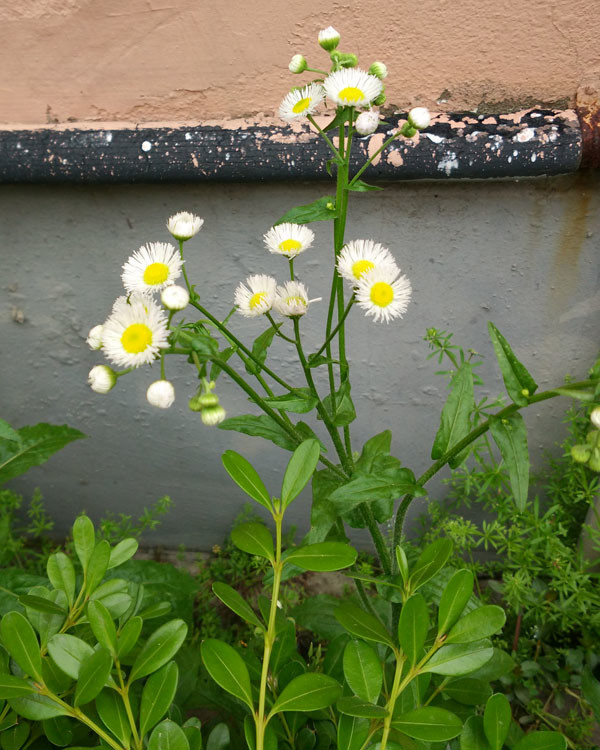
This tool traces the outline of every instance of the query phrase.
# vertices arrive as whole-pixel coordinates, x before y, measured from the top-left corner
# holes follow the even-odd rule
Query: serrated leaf
[[[250,554],[264,557],[270,560],[274,560],[274,548],[272,534],[264,525],[260,523],[253,522],[242,524],[234,528],[231,532],[230,537],[235,546],[242,550]]]
[[[508,471],[514,500],[518,510],[523,513],[527,503],[530,468],[526,426],[522,416],[517,412],[506,418],[493,420],[490,424],[490,430]]]
[[[267,509],[271,511],[272,507],[270,496],[262,480],[250,462],[238,453],[232,450],[227,450],[222,455],[222,461],[225,469],[234,482],[250,497]]]
[[[175,696],[178,683],[178,668],[176,663],[171,661],[149,677],[143,688],[140,707],[140,736],[141,738],[165,716]]]
[[[19,443],[20,439],[18,431],[11,427],[9,423],[2,419],[0,419],[0,440],[6,440],[15,442]]]
[[[421,656],[429,627],[428,609],[424,598],[418,592],[406,600],[401,610],[398,627],[398,637],[400,645],[406,655],[411,666],[415,665]]]
[[[518,360],[507,341],[492,322],[488,322],[488,330],[503,378],[507,392],[513,402],[520,406],[526,406],[528,402],[528,397],[534,394],[538,386],[523,364]]]
[[[316,468],[320,454],[320,446],[318,441],[309,439],[302,442],[294,451],[289,461],[283,478],[281,494],[281,498],[283,509],[287,508],[292,501],[299,495],[310,480]]]
[[[317,221],[332,220],[338,217],[336,206],[335,196],[325,196],[308,204],[302,205],[291,209],[275,222],[274,226],[287,222],[299,224],[305,224]]]
[[[152,673],[160,668],[175,655],[183,643],[187,634],[188,628],[185,622],[180,619],[175,619],[166,623],[153,632],[146,642],[137,656],[131,669],[128,681],[130,685],[133,681]]]
[[[268,415],[264,414],[259,416],[249,415],[243,415],[226,419],[217,426],[221,429],[236,431],[248,435],[261,437],[272,442],[285,450],[293,451],[296,447],[296,443],[292,437],[276,422]]]
[[[29,622],[21,613],[14,611],[6,614],[0,622],[0,632],[3,644],[7,651],[18,664],[25,674],[42,681],[40,646],[32,626]]]
[[[383,678],[383,671],[379,657],[374,651],[372,647],[362,641],[352,640],[346,646],[343,657],[343,670],[346,681],[351,689],[358,697],[371,703],[376,703],[381,691]]]
[[[263,630],[265,629],[264,625],[247,602],[236,590],[224,583],[220,582],[214,582],[212,589],[216,596],[230,609],[247,622]]]
[[[55,453],[74,440],[85,438],[84,434],[77,430],[64,425],[54,425],[46,423],[40,423],[33,426],[24,426],[17,431],[19,438],[18,442],[8,441],[0,441],[0,485],[24,473],[32,467],[43,464]]]
[[[455,374],[450,385],[451,389],[442,411],[440,427],[435,437],[431,453],[432,459],[436,460],[441,458],[445,455],[460,441],[469,434],[471,422],[470,416],[475,407],[472,368],[470,362],[465,362]],[[452,468],[456,468],[467,456],[463,450],[459,455],[452,458],[449,463]]]
[[[338,621],[349,633],[365,640],[377,642],[395,648],[394,641],[383,625],[377,618],[361,609],[355,605],[347,602],[339,606],[335,612],[335,616]]]
[[[285,687],[271,708],[270,715],[287,711],[316,711],[327,707],[334,703],[341,696],[342,688],[337,681],[327,675],[316,673],[306,673],[295,678]]]
[[[109,677],[113,664],[112,656],[109,651],[101,645],[93,654],[83,660],[79,671],[79,675],[76,687],[74,701],[74,706],[77,707],[85,704],[91,701],[98,695],[105,685]]]
[[[253,710],[252,690],[248,670],[241,656],[229,645],[216,639],[207,639],[201,645],[201,656],[207,670],[213,679],[225,690],[241,700]]]

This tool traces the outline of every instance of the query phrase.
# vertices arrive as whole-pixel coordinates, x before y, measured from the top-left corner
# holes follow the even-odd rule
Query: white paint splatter
[[[513,156],[516,157],[518,157],[519,153],[518,150],[514,150],[513,152]]]
[[[106,138],[106,142],[108,143],[112,142],[113,138],[113,134],[111,132],[107,132],[105,138]]]
[[[188,141],[191,140],[192,137],[190,133],[188,131],[185,135],[185,139]]]
[[[533,112],[535,113],[531,113],[531,117],[534,118],[538,118],[542,116],[541,113]]]
[[[535,153],[531,155],[531,162],[535,162],[537,158],[537,156]]]
[[[141,147],[144,152],[147,152],[151,150],[152,146],[152,144],[148,141],[147,140],[142,143]]]
[[[424,133],[424,134],[428,139],[434,143],[440,143],[445,140],[443,137],[430,133]]]
[[[440,171],[445,171],[446,175],[450,177],[451,170],[459,168],[459,163],[455,152],[450,152],[446,158],[440,161],[437,165],[437,169]]]
[[[535,129],[531,128],[526,128],[518,133],[513,139],[519,142],[526,142],[530,140],[535,137]]]

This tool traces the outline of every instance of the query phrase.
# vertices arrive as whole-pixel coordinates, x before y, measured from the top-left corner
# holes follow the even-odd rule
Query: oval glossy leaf
[[[41,660],[40,647],[34,629],[27,619],[19,612],[14,611],[6,613],[0,622],[0,632],[3,644],[10,655],[14,658],[25,674],[42,681],[41,672]]]
[[[48,577],[53,587],[58,590],[62,590],[66,595],[70,607],[74,602],[76,579],[74,567],[69,557],[62,552],[58,552],[49,556],[46,569]]]
[[[357,556],[357,551],[349,545],[339,542],[322,542],[314,544],[307,545],[294,549],[286,556],[285,561],[291,563],[305,570],[321,572],[336,571],[349,567],[354,564]]]
[[[263,630],[265,629],[263,624],[259,619],[252,608],[240,594],[236,590],[224,583],[220,582],[215,582],[212,587],[214,593],[227,607],[247,622]]]
[[[142,737],[165,716],[175,696],[178,682],[178,668],[176,663],[171,661],[155,673],[147,680],[142,693],[140,712],[140,736]]]
[[[466,721],[460,736],[460,750],[491,750],[483,729],[483,717],[479,716],[470,716]]]
[[[505,612],[501,607],[494,605],[484,605],[464,615],[452,628],[447,635],[446,643],[468,643],[486,638],[496,633],[501,630],[506,620]]]
[[[16,698],[35,692],[35,690],[31,684],[31,683],[21,678],[8,674],[0,674],[0,699]]]
[[[492,695],[491,687],[484,681],[472,678],[461,678],[463,679],[453,680],[444,686],[443,690],[443,694],[464,705],[475,706],[480,705]]]
[[[108,540],[101,540],[95,547],[89,559],[86,571],[86,582],[85,587],[88,594],[96,590],[101,583],[106,573],[109,564],[111,549]]]
[[[142,617],[136,616],[130,619],[123,627],[118,637],[117,644],[117,655],[120,660],[133,649],[137,642],[143,625]]]
[[[512,750],[566,750],[567,744],[565,737],[561,734],[549,731],[538,731],[527,735],[520,740],[514,745]]]
[[[252,690],[248,670],[241,656],[229,645],[216,639],[206,639],[201,646],[201,656],[207,670],[215,682],[228,692],[240,699],[253,710]]]
[[[206,750],[231,750],[230,745],[230,735],[228,726],[223,723],[218,723],[211,731],[206,744]]]
[[[104,724],[115,736],[123,745],[127,746],[131,735],[131,729],[124,704],[119,694],[113,690],[105,687],[97,696],[95,702],[96,708],[101,719]]]
[[[384,626],[377,618],[361,609],[355,605],[349,603],[345,603],[336,609],[335,616],[338,621],[349,633],[365,640],[381,643],[389,646],[395,649],[395,645],[390,635]]]
[[[25,718],[34,721],[40,721],[53,718],[59,716],[68,715],[68,711],[64,708],[56,703],[46,696],[35,694],[7,700],[9,705],[16,713]]]
[[[116,628],[111,616],[105,606],[99,601],[89,601],[87,608],[87,615],[90,626],[98,642],[107,649],[114,655],[116,654],[117,641]]]
[[[311,711],[326,708],[335,702],[342,695],[342,688],[337,681],[326,675],[315,673],[306,673],[295,678],[285,687],[275,702],[271,710],[270,715],[286,711]]]
[[[28,738],[30,733],[30,725],[26,722],[19,723],[14,723],[11,727],[1,730],[0,743],[2,750],[19,750],[24,745]]]
[[[74,523],[72,532],[74,545],[76,553],[81,563],[84,572],[86,571],[89,560],[95,547],[95,533],[92,521],[86,516],[80,516]]]
[[[271,511],[272,507],[270,496],[262,480],[250,462],[238,453],[232,450],[227,450],[222,456],[222,462],[227,472],[236,484],[248,495],[257,502],[266,508]]]
[[[385,707],[376,705],[357,696],[345,696],[338,700],[336,706],[339,712],[345,715],[361,718],[368,718],[373,719],[380,718],[384,718],[389,714]]]
[[[443,647],[433,655],[429,661],[425,664],[421,671],[450,676],[461,676],[476,671],[492,658],[493,652],[490,640],[481,641],[467,644],[452,644]]]
[[[274,550],[272,534],[262,523],[245,523],[233,529],[230,534],[232,542],[240,549],[250,554],[264,557],[270,560],[274,560]]]
[[[74,724],[71,719],[64,717],[57,717],[43,721],[43,729],[46,736],[54,746],[63,747],[71,744],[73,737],[73,728]]]
[[[44,650],[46,646],[48,638],[60,631],[65,621],[68,604],[66,594],[61,590],[56,589],[50,590],[40,586],[31,588],[28,594],[46,600],[60,608],[60,613],[41,612],[26,605],[26,614],[27,618],[39,635],[40,642]]]
[[[184,621],[179,619],[174,619],[161,626],[148,638],[134,662],[129,677],[130,683],[155,671],[171,660],[183,643],[187,634],[188,627]]]
[[[362,699],[372,703],[376,702],[381,691],[383,678],[383,672],[379,657],[370,646],[362,641],[351,640],[346,646],[343,657],[343,670],[346,681],[353,692]]]
[[[413,592],[432,578],[444,567],[451,554],[453,546],[451,541],[446,538],[441,538],[427,546],[418,559],[413,569],[410,579],[410,587]]]
[[[338,750],[362,750],[369,733],[370,722],[366,719],[347,715],[341,715],[338,720],[337,743]]]
[[[428,608],[424,598],[418,593],[409,598],[403,605],[401,610],[398,627],[398,636],[400,645],[407,657],[411,666],[417,663],[421,656],[429,628]]]
[[[285,472],[282,484],[281,497],[282,505],[284,509],[299,495],[310,480],[316,468],[319,458],[321,448],[319,442],[313,439],[309,439],[302,442],[295,450],[289,462]]]
[[[65,616],[67,613],[65,609],[51,600],[47,598],[29,594],[24,594],[19,596],[19,601],[23,606],[32,610],[46,614],[53,614]]]
[[[474,578],[473,573],[466,569],[462,569],[455,572],[445,587],[440,600],[438,614],[438,635],[447,633],[458,620],[471,596],[473,592]]]
[[[415,710],[392,719],[392,726],[396,729],[414,739],[429,742],[442,742],[452,739],[460,734],[462,729],[462,721],[454,714],[447,710],[430,706],[415,709]]]
[[[509,702],[505,695],[500,693],[496,693],[487,701],[483,718],[484,733],[492,749],[493,750],[501,750],[508,735],[512,716]]]
[[[66,674],[74,680],[78,680],[82,662],[94,653],[92,647],[82,640],[69,634],[57,634],[50,639],[48,643],[48,651],[55,664]]]
[[[74,702],[75,707],[86,704],[94,699],[98,695],[105,685],[109,677],[113,664],[113,660],[109,651],[101,646],[94,653],[82,661],[76,686]]]
[[[196,717],[192,717],[185,722],[182,726],[182,728],[187,739],[191,750],[202,750],[203,745],[202,741],[201,726],[200,720]]]
[[[135,555],[139,546],[137,540],[133,538],[127,538],[122,540],[110,550],[108,569],[112,569],[121,565]]]
[[[189,750],[189,744],[183,730],[174,722],[167,719],[157,726],[152,733],[148,745],[148,750]]]

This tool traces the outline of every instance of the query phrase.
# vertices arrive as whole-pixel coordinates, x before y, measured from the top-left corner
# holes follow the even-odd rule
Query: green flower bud
[[[221,405],[217,405],[207,408],[203,408],[201,412],[201,417],[204,424],[208,426],[215,426],[224,420],[226,416],[226,411]]]
[[[579,444],[571,446],[571,456],[573,460],[579,463],[587,463],[591,456],[592,450],[588,446]]]
[[[292,58],[288,66],[290,71],[295,74],[299,74],[305,71],[307,67],[307,62],[303,55],[299,54],[295,54]]]
[[[322,48],[329,52],[333,51],[338,46],[340,39],[340,34],[330,25],[329,27],[323,30],[319,31],[318,38],[319,43]]]
[[[388,71],[386,65],[382,62],[376,61],[368,68],[368,73],[375,76],[381,80],[385,79],[388,75]]]
[[[340,53],[337,61],[340,66],[344,68],[355,68],[358,64],[358,59],[356,55],[351,53]]]
[[[375,106],[382,106],[385,102],[387,98],[385,93],[385,89],[382,87],[381,93],[373,100],[372,105]]]
[[[189,400],[188,405],[189,409],[194,412],[199,412],[202,410],[202,406],[199,401],[200,395],[196,394]]]
[[[588,465],[590,469],[596,472],[600,472],[600,450],[594,450],[590,459]]]
[[[600,429],[600,406],[596,406],[592,411],[590,415],[590,419],[595,428]]]

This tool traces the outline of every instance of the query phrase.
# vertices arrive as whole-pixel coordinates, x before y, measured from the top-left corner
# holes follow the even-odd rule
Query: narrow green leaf
[[[18,677],[8,674],[0,674],[0,699],[16,698],[35,692],[35,690],[30,682]]]
[[[338,750],[361,750],[369,734],[370,722],[366,719],[342,714],[339,718],[338,722],[337,743]]]
[[[440,600],[438,614],[438,636],[448,632],[452,626],[456,623],[463,611],[473,592],[474,578],[472,572],[466,569],[462,569],[455,572],[445,587]]]
[[[305,570],[323,572],[340,570],[349,567],[356,561],[357,551],[351,546],[338,542],[322,542],[293,549],[285,558],[285,563],[291,563]]]
[[[117,646],[117,655],[120,660],[131,651],[137,643],[143,624],[143,619],[138,616],[134,616],[124,625],[118,637]]]
[[[34,721],[41,721],[59,716],[68,715],[68,710],[56,703],[47,696],[35,694],[25,696],[11,699],[8,700],[8,704],[16,713],[25,718]]]
[[[376,703],[381,691],[383,678],[383,672],[379,657],[374,651],[372,647],[362,641],[352,640],[346,646],[343,657],[343,669],[345,678],[350,688],[358,697],[371,703]]]
[[[187,634],[188,628],[185,622],[180,619],[175,619],[166,623],[153,632],[146,642],[135,660],[129,675],[129,683],[147,675],[159,669],[175,655],[183,643]]]
[[[281,497],[283,509],[287,508],[292,501],[299,495],[310,480],[316,468],[320,454],[320,446],[317,440],[305,440],[295,450],[289,462],[285,472],[282,484]]]
[[[316,200],[309,204],[299,206],[291,209],[278,220],[274,225],[275,226],[285,222],[300,224],[305,224],[316,221],[332,220],[336,218],[338,214],[335,203],[335,197],[331,196],[325,196]]]
[[[338,129],[340,125],[346,124],[349,120],[350,115],[351,111],[349,107],[340,108],[337,109],[336,114],[332,120],[328,124],[321,129],[326,132],[333,129]]]
[[[348,190],[353,191],[360,192],[379,191],[384,189],[377,186],[371,185],[359,179],[352,183],[348,185]]]
[[[216,639],[206,639],[201,646],[201,656],[207,670],[213,679],[225,690],[245,703],[253,710],[252,690],[248,670],[241,656],[229,645]]]
[[[83,660],[79,672],[79,677],[77,683],[75,692],[74,705],[76,707],[83,705],[91,701],[98,695],[105,685],[109,677],[113,664],[112,656],[109,651],[101,645],[93,654]]]
[[[421,671],[450,676],[462,676],[476,671],[492,658],[493,652],[490,640],[483,639],[477,642],[465,644],[452,644],[443,647],[433,655],[429,661],[422,667]]]
[[[389,714],[386,708],[365,700],[357,696],[345,696],[338,700],[336,706],[339,712],[345,715],[360,718],[369,718],[371,719],[384,718]]]
[[[315,673],[306,673],[295,678],[285,687],[273,705],[270,715],[287,711],[313,711],[326,708],[335,702],[342,694],[342,688],[337,681],[326,675]]]
[[[567,742],[564,736],[556,732],[546,731],[537,731],[527,735],[520,740],[513,746],[512,750],[566,750],[567,746]]]
[[[188,336],[186,339],[186,345],[191,347],[194,351],[198,359],[202,363],[209,362],[214,355],[218,353],[219,344],[206,330],[202,331],[198,330],[194,334],[190,336],[188,331]],[[173,333],[177,337],[177,330]]]
[[[494,605],[484,605],[464,615],[452,628],[447,635],[446,643],[458,643],[462,644],[480,640],[488,637],[498,632],[504,625],[506,618],[504,611],[501,607]]]
[[[349,633],[365,640],[377,642],[395,648],[395,644],[390,635],[380,621],[369,613],[350,603],[344,603],[335,610],[335,616],[338,621]]]
[[[228,450],[222,456],[222,462],[228,474],[239,487],[250,497],[267,509],[271,511],[272,506],[269,494],[262,480],[250,462],[238,453],[232,450]]]
[[[142,737],[165,716],[175,696],[178,683],[178,668],[175,662],[171,661],[149,677],[144,686],[142,693],[140,711],[140,737]]]
[[[168,719],[166,719],[154,729],[150,738],[148,745],[148,750],[189,750],[189,744],[184,732],[179,725]]]
[[[262,364],[266,361],[268,350],[272,343],[277,330],[281,327],[282,323],[278,323],[275,327],[272,326],[257,337],[253,343],[252,350],[253,357]],[[245,363],[245,368],[248,373],[254,375],[258,374],[261,369],[257,363],[253,360],[247,359]]]
[[[454,680],[444,686],[443,690],[443,694],[464,705],[475,706],[480,705],[492,695],[491,687],[484,681],[472,678],[463,678]]]
[[[416,563],[411,574],[409,584],[412,591],[416,591],[420,587],[430,580],[444,567],[452,552],[453,546],[451,541],[447,538],[439,538],[425,548]]]
[[[496,693],[489,698],[485,707],[483,719],[484,732],[492,750],[501,750],[507,738],[509,732],[511,720],[511,710],[509,701],[504,694]]]
[[[508,471],[514,499],[518,510],[523,513],[527,503],[530,468],[526,426],[522,416],[518,413],[514,413],[507,418],[494,420],[490,424],[490,430]]]
[[[18,431],[12,428],[9,423],[2,419],[0,419],[0,440],[6,440],[19,443],[20,439]]]
[[[131,735],[131,729],[124,704],[119,694],[113,690],[105,687],[97,696],[95,702],[96,708],[101,719],[104,724],[115,736],[123,745],[128,746],[129,739]]]
[[[429,618],[427,605],[423,597],[417,593],[412,596],[403,604],[400,615],[398,627],[398,637],[400,645],[406,655],[411,666],[415,665],[421,657],[429,626]]]
[[[411,494],[415,496],[423,496],[423,490],[418,486],[411,470],[402,467],[393,476],[369,475],[360,475],[334,490],[329,497],[329,501],[338,513],[347,513],[365,501],[369,503],[379,500],[395,499],[405,494]]]
[[[462,729],[462,722],[456,715],[442,708],[429,706],[416,709],[412,711],[393,718],[392,723],[393,727],[412,738],[427,742],[442,742],[452,739],[460,734]]]
[[[106,573],[109,564],[111,551],[110,544],[107,540],[103,540],[96,544],[88,561],[86,572],[86,582],[85,587],[88,594],[92,593],[101,583]]]
[[[260,416],[248,415],[243,415],[226,419],[218,425],[220,429],[236,431],[248,435],[261,437],[272,442],[285,450],[293,451],[296,447],[296,443],[292,437],[274,420],[269,416],[265,414]]]
[[[408,560],[405,552],[403,548],[399,545],[397,545],[395,550],[398,567],[404,585],[406,585],[410,578],[409,573],[409,569]]]
[[[460,736],[460,750],[491,750],[490,746],[486,738],[483,727],[483,717],[479,716],[470,716],[466,721]]]
[[[335,409],[331,395],[327,395],[323,400],[323,405],[329,415],[333,425],[339,427],[343,427],[352,423],[356,418],[356,411],[351,397],[349,381],[346,381],[336,393],[335,404]],[[322,419],[319,415],[317,419]]]
[[[310,412],[316,406],[317,402],[316,397],[312,395],[308,389],[298,389],[293,393],[273,397],[264,399],[265,403],[275,409],[279,409],[293,413],[302,414]]]
[[[22,614],[16,611],[10,611],[0,620],[0,634],[2,638],[2,642],[9,654],[13,657],[25,674],[42,681],[40,646],[32,626]]]
[[[39,635],[41,646],[45,649],[48,638],[59,632],[65,621],[68,606],[67,597],[64,591],[56,589],[50,591],[44,587],[40,586],[35,586],[29,590],[28,596],[32,596],[38,599],[43,599],[51,604],[59,607],[60,612],[54,611],[51,613],[47,611],[43,612],[41,606],[35,609],[25,604],[27,618]]]
[[[240,525],[231,531],[231,539],[235,546],[244,551],[250,554],[264,557],[270,560],[274,560],[274,552],[273,539],[271,533],[263,524],[253,522]]]
[[[526,406],[528,402],[528,397],[534,394],[538,386],[523,364],[518,360],[507,341],[492,323],[488,321],[488,330],[503,378],[507,392],[513,402],[520,406]]]
[[[121,565],[134,556],[139,546],[137,540],[133,538],[126,538],[117,543],[110,551],[108,569],[112,569]]]
[[[19,601],[23,606],[42,613],[66,616],[67,613],[65,609],[51,600],[43,597],[27,594],[23,594],[18,597]]]
[[[76,580],[74,567],[68,556],[62,552],[58,552],[49,556],[46,569],[48,577],[53,587],[58,590],[62,590],[66,595],[70,607],[74,601]]]
[[[114,655],[117,653],[117,638],[115,625],[109,612],[101,602],[97,601],[89,601],[87,608],[87,616],[92,630],[98,642]]]
[[[81,639],[66,633],[60,633],[53,636],[48,642],[48,651],[55,664],[66,674],[73,679],[78,680],[82,663],[94,653],[92,647]]]
[[[453,378],[450,386],[451,390],[442,411],[440,427],[434,441],[431,453],[432,460],[439,459],[446,454],[461,440],[469,433],[471,422],[470,416],[475,408],[472,369],[470,362],[464,362]],[[449,463],[452,468],[457,467],[467,455],[464,451],[460,455],[452,458]]]
[[[86,516],[79,516],[74,523],[72,533],[76,553],[81,563],[84,573],[87,569],[87,566],[95,546],[95,533],[92,521]]]
[[[247,602],[236,590],[224,583],[220,582],[214,582],[212,589],[216,596],[230,609],[247,622],[263,630],[265,629],[264,625]]]

